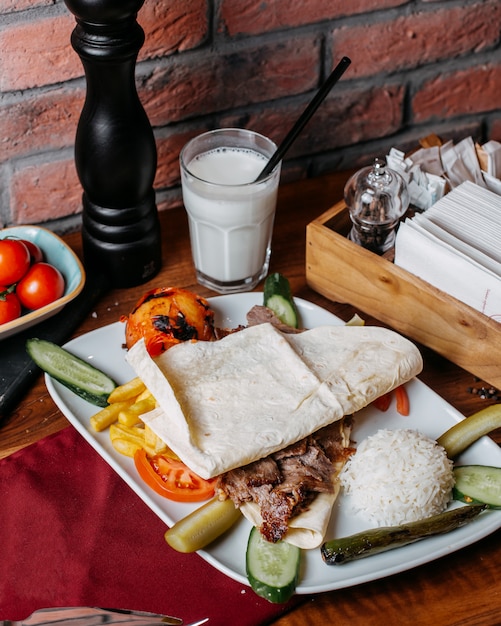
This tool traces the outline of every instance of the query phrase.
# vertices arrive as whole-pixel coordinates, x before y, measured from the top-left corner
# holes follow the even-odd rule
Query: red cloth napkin
[[[271,604],[255,595],[249,587],[236,582],[213,568],[196,554],[184,555],[172,550],[163,539],[165,527],[161,521],[73,428],[68,428],[0,461],[0,619],[21,620],[39,608],[61,606],[93,606],[135,609],[180,616],[187,623],[209,616],[209,625],[253,626],[268,623],[289,610],[301,600],[297,596],[285,605]]]

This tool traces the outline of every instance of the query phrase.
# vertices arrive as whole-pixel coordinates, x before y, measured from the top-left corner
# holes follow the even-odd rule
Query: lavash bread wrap
[[[322,326],[296,334],[283,334],[270,323],[247,327],[214,342],[188,342],[177,344],[157,358],[150,357],[142,339],[128,351],[127,360],[157,400],[158,407],[141,418],[194,472],[207,479],[265,457],[358,410],[418,374],[422,368],[422,358],[415,345],[397,333],[383,328],[366,326]],[[317,545],[325,531],[337,493],[337,486],[332,494],[320,494],[305,513],[306,523],[298,516],[295,521],[301,528],[294,533],[288,531],[286,539],[304,547]],[[252,506],[243,505],[242,513],[259,526],[259,512]]]

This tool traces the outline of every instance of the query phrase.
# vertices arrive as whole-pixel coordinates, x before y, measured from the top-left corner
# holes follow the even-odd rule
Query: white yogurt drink
[[[204,134],[190,141],[183,150],[180,157],[182,181],[183,199],[189,220],[191,246],[198,282],[220,293],[233,293],[251,290],[268,272],[273,227],[280,170],[280,165],[263,181],[254,182],[277,147],[268,139],[250,131],[239,129],[222,129]]]

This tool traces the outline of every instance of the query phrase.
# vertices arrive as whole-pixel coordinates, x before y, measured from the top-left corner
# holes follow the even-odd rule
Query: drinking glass
[[[255,181],[277,148],[274,142],[262,135],[249,130],[234,128],[224,128],[203,133],[189,141],[181,151],[180,162],[183,198],[189,221],[191,248],[198,282],[221,294],[227,294],[250,291],[267,275],[271,253],[271,244],[281,164],[262,180]]]

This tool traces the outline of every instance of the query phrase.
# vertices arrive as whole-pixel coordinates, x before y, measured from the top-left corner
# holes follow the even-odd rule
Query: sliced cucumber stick
[[[109,394],[117,386],[116,382],[103,372],[57,345],[49,341],[36,338],[28,339],[26,346],[28,353],[36,364],[46,373],[79,396],[92,404],[103,407],[107,405]]]
[[[289,280],[279,273],[273,273],[267,277],[264,285],[263,302],[265,306],[272,310],[277,317],[284,323],[294,328],[299,328],[299,315],[292,296]]]
[[[253,527],[249,536],[246,557],[246,570],[249,583],[256,594],[273,603],[284,603],[294,594],[298,581],[301,557],[301,549],[284,541],[272,543],[265,540],[257,528]]]
[[[491,508],[501,509],[501,468],[488,466],[474,465],[456,466],[453,471],[455,476],[454,498],[461,501],[469,503],[485,503]]]

